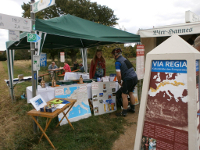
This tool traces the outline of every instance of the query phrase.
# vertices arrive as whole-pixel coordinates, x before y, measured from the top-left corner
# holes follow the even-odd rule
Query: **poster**
[[[70,122],[74,122],[84,118],[87,118],[91,116],[91,113],[88,101],[87,88],[87,84],[83,84],[79,85],[78,84],[74,84],[72,85],[57,87],[55,89],[55,98],[67,98],[76,99],[77,101],[67,115],[67,116],[70,121]],[[65,117],[61,123],[60,125],[66,124],[68,123]],[[63,115],[64,114],[59,114],[58,117],[59,121],[62,119]],[[66,109],[65,112],[67,111]]]
[[[141,150],[149,149],[154,150],[187,150],[188,148],[188,101],[187,94],[188,96],[187,89],[187,62],[184,60],[153,60],[152,65],[150,81],[148,95],[146,111],[144,124],[142,137],[141,142]]]
[[[92,100],[94,112],[94,115],[99,115],[116,111],[117,110],[116,101],[116,96],[115,94],[117,89],[116,88],[116,83],[114,82],[95,82],[93,83],[92,84]]]
[[[65,62],[65,52],[60,52],[60,62]]]
[[[138,80],[139,80],[144,78],[144,45],[137,45],[136,54],[136,69]]]
[[[47,65],[47,57],[46,53],[41,53],[40,56],[40,66],[42,67],[46,67]]]

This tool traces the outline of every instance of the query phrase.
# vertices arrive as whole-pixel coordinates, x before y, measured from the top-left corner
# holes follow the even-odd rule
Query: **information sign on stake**
[[[28,33],[27,36],[27,42],[37,42],[41,39],[40,36],[36,35],[38,34]]]
[[[34,13],[35,13],[42,10],[55,4],[55,0],[40,0],[32,4],[32,8]]]
[[[9,41],[19,41],[20,39],[20,31],[9,30],[8,35],[9,33]]]
[[[36,55],[33,55],[33,71],[36,71],[40,70],[40,56]]]
[[[0,14],[0,28],[5,29],[12,30],[23,31],[30,32],[31,30],[31,20],[26,18],[11,16],[3,14]]]

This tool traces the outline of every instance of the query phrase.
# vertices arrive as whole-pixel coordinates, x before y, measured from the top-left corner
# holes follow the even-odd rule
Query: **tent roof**
[[[177,35],[172,35],[172,36],[159,45],[147,54],[149,55],[153,55],[166,54],[173,54],[171,55],[183,53],[192,54],[199,54],[198,50],[197,50],[185,41],[180,37]]]
[[[140,36],[138,35],[133,34],[107,26],[90,21],[74,16],[68,14],[63,16],[54,18],[47,20],[36,19],[35,25],[35,29],[38,31],[46,32],[47,34],[45,42],[43,48],[52,48],[56,49],[67,48],[85,48],[115,43],[127,43],[140,42]],[[8,41],[6,44],[8,49],[29,49],[30,45],[27,41],[26,37],[26,33],[25,33],[19,37],[23,38],[19,41],[21,42],[14,42]],[[18,43],[17,47],[16,45]]]

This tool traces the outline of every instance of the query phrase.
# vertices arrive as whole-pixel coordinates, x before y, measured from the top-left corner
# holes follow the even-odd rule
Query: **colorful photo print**
[[[112,88],[112,92],[115,92],[117,90],[114,88]]]
[[[112,99],[112,94],[108,94],[108,99]]]
[[[107,91],[108,90],[104,89],[103,92],[106,93]]]
[[[93,98],[93,102],[95,101],[99,101],[98,100],[97,98]]]
[[[106,84],[103,84],[103,89],[106,89]]]
[[[97,96],[97,94],[95,94],[94,93],[93,98],[96,98]]]
[[[141,150],[156,150],[156,140],[152,138],[144,136],[143,135],[141,142]]]
[[[99,97],[103,97],[103,93],[99,93]]]
[[[108,111],[107,110],[107,104],[105,100],[103,100],[103,106],[104,104],[103,108],[104,106],[104,112]]]
[[[94,113],[99,113],[99,109],[96,105],[94,108]]]
[[[116,93],[112,93],[112,96],[116,96]]]
[[[111,110],[116,110],[115,103],[111,103]]]

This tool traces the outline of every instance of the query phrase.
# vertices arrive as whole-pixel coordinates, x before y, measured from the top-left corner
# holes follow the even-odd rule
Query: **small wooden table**
[[[40,142],[43,136],[44,135],[52,147],[55,149],[54,145],[52,143],[46,134],[47,133],[45,133],[53,118],[54,118],[60,114],[61,113],[63,113],[64,116],[63,117],[60,121],[56,126],[57,128],[58,126],[64,118],[66,118],[69,124],[72,128],[74,130],[73,126],[72,125],[66,115],[67,115],[67,114],[71,109],[77,100],[75,99],[69,99],[61,98],[64,99],[70,102],[60,109],[58,109],[55,111],[51,113],[49,112],[41,112],[34,109],[28,112],[27,114],[31,116],[42,132],[42,134],[39,140],[39,142]],[[44,131],[38,122],[35,118],[35,116],[44,117],[48,118],[47,119],[46,124]],[[64,112],[68,107],[68,111],[66,113]],[[51,101],[55,99],[59,99],[57,98],[52,99]],[[50,100],[49,102],[46,103],[49,104],[50,104]],[[51,120],[48,120],[49,119]]]

